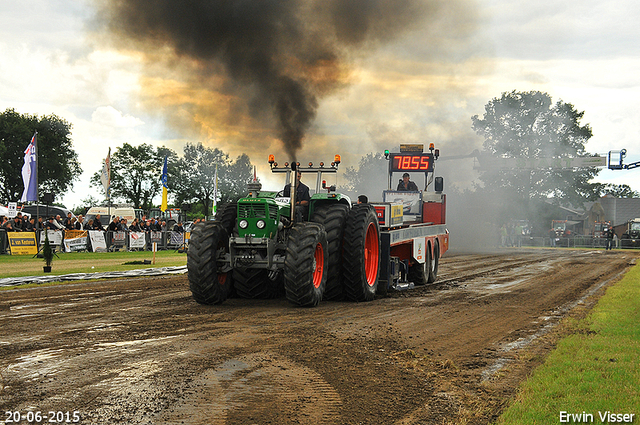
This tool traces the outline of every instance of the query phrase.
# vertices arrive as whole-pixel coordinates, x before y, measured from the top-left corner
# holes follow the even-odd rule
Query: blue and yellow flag
[[[162,180],[163,191],[162,198],[161,211],[166,211],[168,207],[167,198],[168,192],[168,188],[167,179],[168,181],[167,160],[168,156],[165,156],[164,164],[162,174],[161,180]]]

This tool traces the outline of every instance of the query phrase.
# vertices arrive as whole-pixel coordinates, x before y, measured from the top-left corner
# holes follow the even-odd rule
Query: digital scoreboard
[[[390,165],[390,172],[406,172],[410,171],[427,172],[432,172],[433,168],[434,158],[432,153],[395,153],[389,155]]]

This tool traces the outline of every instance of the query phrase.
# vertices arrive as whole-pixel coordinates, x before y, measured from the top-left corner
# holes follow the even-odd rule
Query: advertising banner
[[[63,235],[62,231],[58,230],[52,230],[48,229],[46,232],[49,240],[50,245],[55,246],[60,246],[62,245]],[[44,244],[45,239],[44,235],[41,235],[40,240],[40,245]]]
[[[93,252],[102,252],[107,251],[106,240],[105,242],[104,232],[97,230],[89,231],[89,238],[91,243],[91,247]]]
[[[64,242],[65,252],[73,252],[82,251],[87,249],[87,241],[88,233],[87,231],[73,230],[66,230],[64,237]]]
[[[112,233],[112,244],[116,247],[124,247],[126,244],[126,233],[121,231],[117,231]]]
[[[162,232],[160,231],[151,231],[150,233],[151,243],[159,243],[159,245],[162,241]]]
[[[144,232],[130,232],[129,235],[129,247],[132,249],[144,249],[146,245],[145,234]]]
[[[7,232],[9,242],[9,246],[11,251],[11,255],[34,255],[38,252],[37,248],[36,237],[35,232]]]
[[[184,243],[184,234],[179,232],[176,232],[172,231],[170,235],[170,245],[180,245]]]

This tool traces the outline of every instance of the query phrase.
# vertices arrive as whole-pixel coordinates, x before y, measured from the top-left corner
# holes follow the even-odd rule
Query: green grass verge
[[[171,250],[155,252],[155,264],[124,264],[128,263],[141,263],[145,260],[153,261],[153,253],[148,251],[130,252],[111,252],[97,253],[89,252],[57,253],[58,257],[54,257],[51,273],[43,273],[44,260],[40,258],[33,258],[33,255],[0,255],[0,278],[29,276],[60,275],[74,273],[88,273],[114,271],[123,271],[156,267],[170,267],[186,265],[186,254]]]
[[[611,423],[622,423],[626,419],[632,419],[632,423],[640,424],[640,265],[635,265],[621,281],[609,288],[588,316],[582,320],[569,322],[572,334],[560,340],[556,348],[545,361],[522,386],[515,401],[496,422],[501,425],[520,424],[597,423],[609,423],[600,418],[606,413],[635,415],[633,417],[616,416]],[[583,415],[579,420],[571,415]],[[562,418],[560,412],[567,412]]]

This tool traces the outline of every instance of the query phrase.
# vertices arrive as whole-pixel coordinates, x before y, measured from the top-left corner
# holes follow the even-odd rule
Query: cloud
[[[123,115],[122,113],[111,106],[100,106],[92,113],[92,122],[97,124],[120,128],[130,128],[139,126],[145,124],[141,119],[128,115]]]

